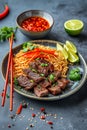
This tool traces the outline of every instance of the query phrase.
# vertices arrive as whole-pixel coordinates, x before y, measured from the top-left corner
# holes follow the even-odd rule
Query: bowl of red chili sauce
[[[47,12],[40,10],[30,10],[26,11],[22,13],[19,15],[18,14],[17,21],[17,25],[21,32],[26,35],[31,37],[32,38],[41,38],[45,36],[51,31],[54,21],[52,16]]]

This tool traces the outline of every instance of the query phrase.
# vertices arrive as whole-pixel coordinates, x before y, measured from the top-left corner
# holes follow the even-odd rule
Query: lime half
[[[65,59],[68,59],[68,54],[66,50],[59,44],[57,44],[57,50],[60,50],[63,54]]]
[[[64,23],[64,27],[67,33],[71,35],[76,35],[80,34],[83,29],[84,25],[84,23],[80,20],[76,19],[72,19],[70,20],[69,20]]]

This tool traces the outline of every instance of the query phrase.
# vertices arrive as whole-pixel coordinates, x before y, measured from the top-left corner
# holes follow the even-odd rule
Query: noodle
[[[48,57],[48,59],[44,58],[44,59],[48,61],[54,65],[54,69],[62,72],[62,77],[66,77],[67,72],[68,68],[68,64],[67,59],[66,61],[61,51],[59,51],[55,50],[56,51],[56,56],[51,54],[47,55]],[[23,56],[24,52],[21,50],[14,56],[13,60],[14,64],[14,72],[13,73],[14,77],[18,77],[20,75],[24,75],[23,70],[24,69],[29,67],[29,58],[27,58]],[[52,48],[37,44],[33,44],[36,46],[36,45],[40,48],[49,50],[53,50],[55,49],[52,49]]]

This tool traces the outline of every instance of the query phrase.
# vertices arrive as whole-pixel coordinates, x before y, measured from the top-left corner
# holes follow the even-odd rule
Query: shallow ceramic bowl
[[[79,67],[81,69],[82,73],[82,77],[80,81],[74,82],[70,81],[70,83],[64,91],[62,91],[62,93],[58,95],[54,96],[50,94],[46,97],[37,97],[33,92],[24,90],[24,88],[20,88],[20,86],[18,86],[14,85],[14,90],[18,93],[26,97],[33,99],[47,101],[51,101],[63,99],[77,92],[83,85],[86,80],[87,76],[87,68],[86,63],[84,59],[81,55],[81,54],[78,53],[80,58],[80,62],[79,64],[69,65],[69,69],[68,73],[72,68],[77,67]],[[40,44],[46,46],[48,46],[52,48],[56,48],[56,44],[59,43],[57,44],[61,44],[60,42],[51,40],[32,40],[34,41],[29,41],[36,44]],[[7,53],[2,62],[2,64],[1,70],[4,80],[5,80],[6,71],[8,58],[8,54]],[[19,52],[22,48],[22,44],[14,48],[13,49],[13,54],[15,54]],[[68,79],[68,75],[67,73],[67,77]]]
[[[22,33],[34,39],[35,38],[41,38],[45,36],[51,31],[54,21],[52,16],[48,13],[44,11],[40,10],[29,10],[24,12],[20,14],[19,14],[16,20],[18,28],[19,28]],[[28,31],[26,30],[21,27],[21,23],[26,19],[30,17],[32,17],[33,16],[38,16],[43,18],[47,20],[50,25],[50,27],[44,31],[38,32]]]

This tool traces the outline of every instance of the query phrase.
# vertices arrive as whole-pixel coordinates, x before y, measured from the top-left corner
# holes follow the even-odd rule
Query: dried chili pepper
[[[52,125],[53,125],[53,122],[52,121],[48,121],[47,124]]]
[[[5,5],[5,8],[3,12],[1,13],[0,14],[0,20],[4,18],[9,12],[9,8],[8,5]]]
[[[22,110],[23,107],[21,103],[16,112],[16,114],[20,114]]]

